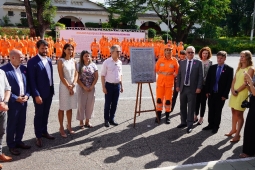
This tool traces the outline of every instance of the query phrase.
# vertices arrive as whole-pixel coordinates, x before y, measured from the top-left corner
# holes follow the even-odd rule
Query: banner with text
[[[125,38],[145,38],[145,32],[125,32],[107,31],[103,31],[85,30],[60,30],[60,39],[62,39],[62,36],[68,43],[68,39],[73,38],[75,39],[73,40],[77,43],[76,52],[79,53],[83,50],[87,50],[90,51],[90,45],[94,40],[94,38],[96,38],[98,42],[103,35],[108,37],[110,41],[112,38],[113,37],[118,38],[120,42]]]

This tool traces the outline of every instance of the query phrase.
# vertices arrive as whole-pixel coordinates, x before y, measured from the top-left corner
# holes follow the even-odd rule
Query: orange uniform
[[[92,56],[95,60],[96,59],[98,55],[99,49],[100,51],[100,47],[99,43],[95,42],[97,41],[95,39],[93,43],[92,41],[90,48],[91,46]]]
[[[177,45],[175,41],[173,43],[173,49],[172,53],[174,57],[176,56],[177,52]]]
[[[1,55],[4,56],[8,56],[10,51],[11,46],[10,42],[6,39],[4,37],[4,40],[2,40],[1,45]]]
[[[156,87],[156,97],[157,99],[156,110],[162,112],[163,108],[163,104],[165,107],[165,112],[170,114],[171,108],[172,99],[174,87],[174,80],[178,73],[179,66],[178,62],[176,58],[172,57],[169,59],[168,59],[165,57],[163,57],[158,60],[155,67],[155,70],[158,75]]]
[[[61,42],[57,42],[54,44],[54,48],[56,49],[56,58],[61,57],[62,53],[62,50],[64,46]]]
[[[14,43],[14,44],[13,48],[18,50],[22,52],[22,47],[23,49],[24,45],[20,40],[16,40]]]
[[[177,47],[178,55],[179,58],[180,56],[180,51],[184,50],[184,47],[182,42],[181,41]]]
[[[36,42],[32,40],[31,39],[28,43],[28,49],[29,55],[30,57],[34,57],[36,54]]]
[[[28,52],[27,47],[28,49],[28,42],[24,39],[21,40],[21,41],[23,44],[24,45],[22,49],[22,53],[26,55]]]

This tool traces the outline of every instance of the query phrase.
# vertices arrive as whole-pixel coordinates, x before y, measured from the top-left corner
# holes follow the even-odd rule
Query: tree
[[[230,0],[169,0],[148,0],[148,3],[153,10],[155,11],[158,16],[164,23],[168,24],[168,16],[170,17],[169,26],[170,32],[172,37],[178,41],[186,41],[188,35],[192,27],[196,24],[201,24],[204,22],[215,24],[219,23],[223,19],[225,18],[225,15],[231,11],[229,8]]]
[[[29,0],[24,0],[28,22],[30,30],[30,36],[35,36],[36,28],[38,31],[38,35],[43,38],[45,33],[46,29],[48,29],[53,21],[53,17],[55,16],[57,8],[51,5],[51,0],[34,0],[35,3],[31,5]],[[36,19],[34,18],[33,13],[37,14],[36,15]]]
[[[231,13],[227,15],[227,18],[225,22],[227,26],[227,30],[228,36],[249,35],[251,27],[251,15],[253,12],[254,1],[248,0],[231,0],[230,8],[232,12]]]
[[[110,13],[109,18],[109,22],[113,27],[117,28],[136,28],[136,21],[138,18],[138,13],[142,13],[146,11],[147,10],[147,6],[143,6],[142,4],[143,4],[147,1],[145,0],[107,0],[106,3],[107,6],[106,7]],[[118,18],[114,18],[114,14],[118,14],[119,16]]]

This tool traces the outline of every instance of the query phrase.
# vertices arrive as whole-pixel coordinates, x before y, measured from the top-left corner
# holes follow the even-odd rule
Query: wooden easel
[[[147,112],[149,112],[154,111],[156,115],[156,116],[159,123],[159,118],[157,116],[156,111],[156,107],[155,102],[152,91],[150,82],[140,82],[139,81],[137,88],[136,103],[135,107],[134,120],[134,128],[135,126],[137,113],[140,117],[140,113]],[[144,84],[147,83],[149,86],[150,92],[152,99],[154,107],[154,109],[150,110],[145,110],[141,111],[141,107],[142,95],[142,85]]]

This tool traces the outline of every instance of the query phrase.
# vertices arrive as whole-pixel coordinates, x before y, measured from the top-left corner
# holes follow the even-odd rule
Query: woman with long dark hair
[[[78,84],[77,89],[78,99],[77,120],[81,121],[80,122],[80,128],[84,130],[84,126],[88,128],[92,128],[92,123],[91,125],[90,120],[93,114],[95,99],[95,86],[97,82],[98,78],[98,70],[96,64],[92,62],[92,60],[88,51],[82,51],[80,57],[80,61],[77,65],[78,73],[78,78],[77,82]],[[85,119],[85,123],[83,122]]]
[[[73,53],[74,47],[70,44],[65,44],[63,48],[63,52],[61,57],[58,62],[57,67],[58,65],[58,71],[60,79],[59,92],[59,107],[58,116],[59,120],[60,128],[59,130],[62,137],[67,137],[66,133],[65,133],[63,124],[64,116],[64,111],[66,111],[67,121],[67,129],[71,135],[72,134],[76,133],[72,130],[71,126],[72,116],[72,109],[76,109],[77,107],[77,102],[76,87],[77,79],[78,75],[76,70],[75,61],[73,58]]]

